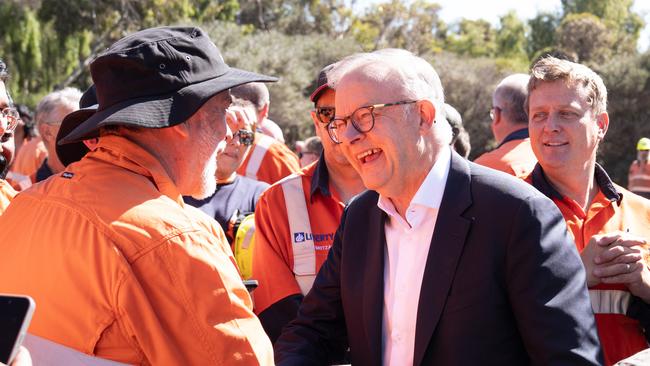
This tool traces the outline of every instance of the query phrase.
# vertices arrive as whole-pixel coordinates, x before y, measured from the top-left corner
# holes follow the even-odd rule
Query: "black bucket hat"
[[[153,128],[170,127],[184,122],[198,110],[205,102],[218,93],[236,86],[254,81],[267,82],[277,81],[277,78],[232,68],[225,63],[218,48],[199,27],[161,27],[143,30],[128,36],[116,42],[91,63],[90,70],[96,89],[98,107],[95,113],[60,140],[59,145],[98,137],[100,126],[119,125]]]
[[[78,126],[92,116],[97,111],[98,107],[95,86],[91,85],[83,94],[79,102],[80,109],[69,114],[63,119],[56,137],[56,152],[59,159],[65,167],[66,166],[81,159],[89,150],[83,142],[75,142],[64,144],[57,143]]]

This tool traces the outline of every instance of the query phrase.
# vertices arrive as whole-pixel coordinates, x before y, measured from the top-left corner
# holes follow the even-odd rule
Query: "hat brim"
[[[252,82],[276,82],[277,78],[234,68],[230,68],[228,72],[218,77],[189,85],[169,94],[157,96],[150,96],[131,99],[111,106],[105,109],[99,110],[61,139],[59,143],[64,144],[78,142],[99,136],[99,129],[103,126],[120,125],[149,128],[161,128],[170,127],[182,123],[190,117],[206,102],[215,95],[236,86]]]
[[[311,94],[310,99],[313,102],[315,102],[325,90],[329,88],[328,84],[324,84],[320,86]]]
[[[96,113],[98,106],[96,105],[90,107],[78,110],[66,115],[61,124],[56,137],[56,154],[63,165],[66,166],[81,159],[89,150],[83,142],[77,142],[65,144],[59,144],[60,140],[89,118]]]

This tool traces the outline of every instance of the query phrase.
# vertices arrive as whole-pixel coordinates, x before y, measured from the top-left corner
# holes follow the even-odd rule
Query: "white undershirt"
[[[385,225],[386,246],[384,250],[384,298],[382,332],[383,366],[412,365],[413,363],[418,305],[422,281],[433,232],[449,171],[451,158],[450,148],[441,149],[437,160],[413,198],[406,212],[406,220],[398,214],[391,200],[380,195],[377,206],[389,215]]]

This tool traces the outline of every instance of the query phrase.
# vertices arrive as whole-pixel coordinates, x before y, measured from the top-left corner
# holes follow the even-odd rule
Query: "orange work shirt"
[[[293,173],[300,171],[300,167],[298,158],[287,146],[271,137],[260,133],[255,133],[255,140],[252,146],[242,164],[238,169],[237,173],[252,179],[272,184]]]
[[[497,148],[478,157],[474,162],[487,167],[501,171],[520,178],[524,178],[532,172],[537,160],[532,150],[530,140],[527,129],[523,129],[514,132],[507,137]]]
[[[37,136],[24,143],[16,156],[12,166],[11,171],[27,177],[34,175],[46,159],[48,154],[41,137]]]
[[[6,180],[0,179],[0,216],[6,210],[10,203],[13,198],[17,193],[13,188]]]
[[[30,333],[97,357],[138,365],[219,365],[232,364],[253,365],[273,363],[272,347],[252,309],[252,301],[242,282],[223,232],[216,222],[197,209],[185,204],[176,186],[158,160],[139,146],[120,136],[103,136],[95,150],[66,170],[16,196],[0,221],[0,286],[3,292],[28,294],[34,298],[37,308],[30,327]]]
[[[324,158],[322,155],[319,161],[309,165],[295,175],[301,181],[311,229],[310,233],[291,233],[289,225],[283,189],[279,183],[268,188],[260,197],[255,212],[255,239],[253,259],[253,278],[259,281],[259,287],[254,291],[255,313],[262,313],[275,303],[291,295],[300,294],[301,290],[296,280],[294,272],[293,243],[301,234],[313,240],[315,252],[315,272],[316,274],[326,259],[340,221],[345,205],[329,184],[329,177]]]
[[[641,162],[635,160],[630,166],[629,170],[628,179],[628,189],[638,194],[642,194],[646,197],[650,197],[650,161],[646,161],[643,165]]]
[[[602,167],[596,164],[595,177],[599,190],[586,212],[574,201],[562,195],[554,189],[546,179],[539,164],[526,180],[554,201],[560,210],[573,237],[579,253],[584,249],[593,235],[609,233],[616,231],[628,231],[633,234],[650,240],[650,201],[632,193],[613,183]],[[623,314],[615,313],[602,313],[596,312],[595,317],[602,346],[606,365],[611,365],[649,347],[643,331],[638,321]],[[623,284],[599,284],[589,289],[593,300],[592,290],[609,290],[630,293]]]

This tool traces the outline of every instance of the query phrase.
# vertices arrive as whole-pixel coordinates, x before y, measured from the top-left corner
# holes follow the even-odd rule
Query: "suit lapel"
[[[424,273],[418,306],[414,356],[414,365],[420,365],[423,359],[444,307],[465,242],[466,237],[470,227],[471,221],[460,215],[471,205],[470,176],[469,163],[454,152],[451,161],[451,165],[440,208],[437,218]]]
[[[369,208],[368,231],[360,232],[360,239],[357,243],[362,244],[366,251],[360,258],[366,258],[365,263],[359,263],[363,271],[363,321],[368,342],[369,351],[368,358],[370,362],[367,364],[380,364],[382,351],[382,325],[384,282],[383,277],[385,236],[384,233],[384,227],[385,215],[376,205]]]

